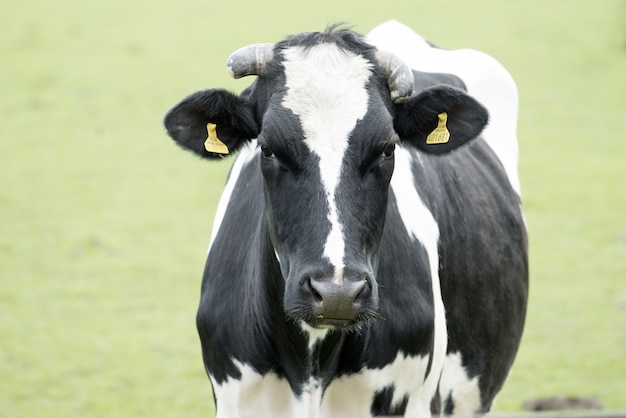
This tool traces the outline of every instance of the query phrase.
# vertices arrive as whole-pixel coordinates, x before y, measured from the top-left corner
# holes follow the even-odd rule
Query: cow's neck
[[[344,333],[329,333],[323,340],[318,342],[312,347],[309,359],[310,373],[310,378],[317,380],[325,388],[329,383],[338,374],[338,365],[344,343],[346,337]]]
[[[304,324],[298,325],[286,318],[283,310],[282,297],[284,290],[284,279],[280,273],[280,267],[268,233],[265,247],[266,267],[265,271],[267,274],[261,284],[262,288],[266,290],[271,289],[271,293],[267,294],[266,302],[271,313],[272,323],[268,329],[278,363],[282,365],[282,373],[289,382],[295,393],[311,392],[320,388],[324,389],[339,372],[338,367],[344,344],[347,338],[345,333],[314,329]]]

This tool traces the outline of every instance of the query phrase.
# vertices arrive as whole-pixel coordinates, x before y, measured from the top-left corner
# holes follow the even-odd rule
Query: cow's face
[[[264,118],[258,141],[261,154],[261,167],[265,182],[266,204],[274,245],[286,283],[284,306],[289,316],[319,327],[343,327],[361,323],[374,315],[377,309],[376,273],[378,246],[384,225],[387,191],[393,170],[393,149],[398,140],[393,128],[393,119],[381,98],[378,86],[372,83],[374,65],[362,56],[344,51],[333,43],[323,43],[307,48],[297,46],[281,50],[284,85],[274,96]]]
[[[376,277],[379,244],[384,226],[389,184],[393,171],[395,146],[403,143],[437,153],[446,152],[478,135],[487,120],[484,109],[461,91],[448,87],[431,89],[410,99],[412,75],[409,69],[386,55],[380,55],[349,31],[335,33],[309,34],[273,46],[235,54],[229,62],[235,76],[256,74],[261,77],[239,98],[219,90],[204,91],[188,97],[170,111],[165,121],[168,131],[178,142],[204,156],[213,158],[220,149],[204,146],[207,123],[215,124],[218,138],[232,151],[245,141],[257,138],[260,166],[265,186],[266,213],[275,256],[279,262],[285,283],[284,307],[288,317],[318,328],[348,329],[357,327],[376,317],[378,298]],[[439,125],[444,111],[450,137],[445,143],[427,144],[426,137]]]

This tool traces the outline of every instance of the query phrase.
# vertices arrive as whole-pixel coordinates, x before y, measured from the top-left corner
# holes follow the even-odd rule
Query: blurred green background
[[[186,0],[173,2],[127,1],[26,0],[0,2],[0,415],[6,417],[211,417],[213,408],[209,382],[204,373],[194,321],[203,264],[215,208],[230,160],[212,165],[180,150],[165,135],[161,122],[164,113],[183,96],[202,87],[224,87],[240,92],[251,80],[230,80],[224,64],[231,51],[250,43],[276,41],[291,33],[323,29],[328,23],[347,22],[362,34],[389,17],[398,19],[444,48],[479,48],[500,60],[517,79],[521,100],[520,116],[521,176],[531,247],[531,293],[526,332],[515,366],[494,410],[519,411],[524,400],[555,395],[596,396],[606,409],[626,409],[626,47],[626,3],[622,0],[433,1],[331,1],[217,2]]]

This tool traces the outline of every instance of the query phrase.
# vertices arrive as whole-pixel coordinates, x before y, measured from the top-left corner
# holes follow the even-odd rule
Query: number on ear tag
[[[427,136],[426,140],[426,144],[443,144],[449,142],[450,137],[450,133],[448,130],[446,125],[447,121],[447,113],[443,112],[438,115],[438,126]]]

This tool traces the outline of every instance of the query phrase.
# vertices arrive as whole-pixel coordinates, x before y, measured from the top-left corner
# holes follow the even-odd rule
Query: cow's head
[[[218,89],[200,91],[185,98],[166,115],[165,125],[170,135],[182,146],[206,158],[218,158],[235,151],[245,143],[256,140],[258,159],[265,186],[266,213],[275,253],[285,280],[284,309],[290,318],[318,328],[346,329],[357,326],[375,317],[378,305],[377,272],[379,246],[385,222],[388,191],[394,167],[395,146],[414,147],[426,153],[443,154],[476,137],[487,123],[487,111],[463,91],[447,86],[434,87],[414,95],[412,71],[396,58],[369,45],[352,31],[330,29],[325,32],[297,35],[275,45],[263,44],[246,47],[234,53],[228,60],[228,67],[235,78],[251,75],[259,76],[239,97]]]

